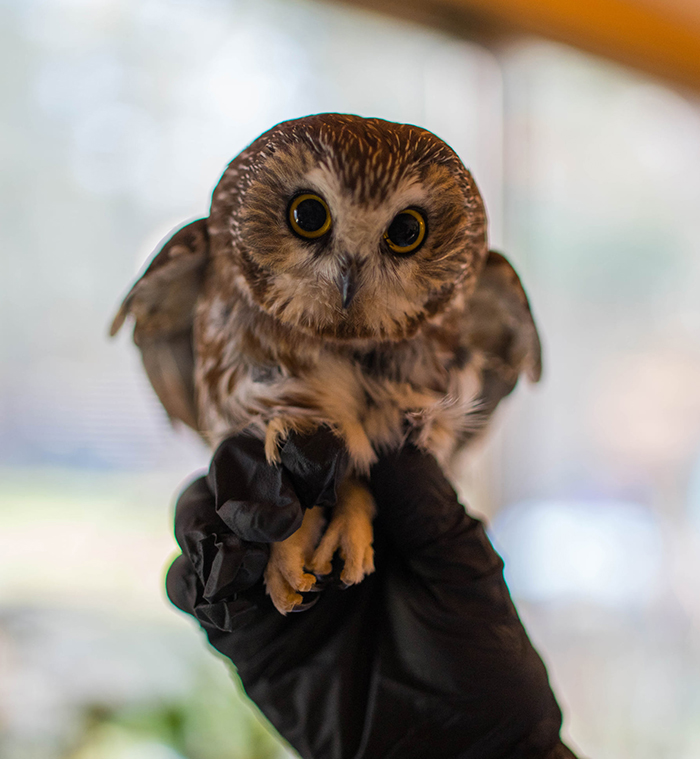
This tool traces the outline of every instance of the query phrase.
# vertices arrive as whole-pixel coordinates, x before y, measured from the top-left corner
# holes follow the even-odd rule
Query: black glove
[[[265,594],[261,578],[272,541],[284,539],[300,525],[304,508],[332,504],[336,485],[345,470],[345,452],[330,432],[322,431],[307,439],[292,436],[283,448],[281,467],[266,465],[262,444],[250,436],[227,439],[217,450],[208,477],[197,480],[181,495],[176,508],[176,535],[183,552],[168,571],[167,590],[173,604],[198,618],[212,645],[235,664],[246,691],[279,732],[306,759],[569,759],[575,756],[560,742],[561,713],[550,688],[544,665],[533,648],[515,611],[502,575],[503,566],[478,520],[468,517],[434,459],[410,446],[381,460],[372,470],[370,484],[379,509],[375,524],[375,573],[346,591],[330,586],[312,597],[319,601],[306,611],[282,617]]]

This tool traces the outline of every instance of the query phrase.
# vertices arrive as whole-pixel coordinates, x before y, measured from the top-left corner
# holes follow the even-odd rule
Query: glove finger
[[[166,591],[169,599],[176,607],[198,619],[205,629],[215,628],[229,633],[242,623],[245,613],[254,608],[254,603],[248,599],[241,596],[234,596],[227,600],[214,603],[209,603],[202,598],[199,578],[192,565],[184,555],[179,555],[169,569],[166,578]]]
[[[214,497],[205,478],[201,477],[190,484],[179,498],[176,507],[175,530],[177,541],[196,574],[202,587],[201,595],[209,601],[215,601],[249,588],[261,579],[269,556],[268,544],[246,542],[231,531],[216,512]]]
[[[186,550],[186,537],[195,533],[199,533],[203,536],[215,530],[224,526],[216,513],[214,497],[208,485],[205,477],[199,477],[189,484],[177,499],[175,511],[175,537],[182,550]]]
[[[287,472],[280,466],[271,465],[266,461],[263,442],[248,434],[242,434],[229,438],[221,443],[214,455],[207,481],[214,495],[216,513],[229,529],[245,541],[269,543],[286,539],[300,527],[303,517],[303,510]]]
[[[311,435],[290,434],[281,449],[281,463],[288,473],[295,490],[304,508],[334,506],[337,500],[337,487],[347,470],[347,453],[341,440],[328,427],[322,427]]]
[[[173,561],[166,575],[166,592],[171,603],[181,610],[193,616],[198,597],[198,577],[191,563],[183,553]]]

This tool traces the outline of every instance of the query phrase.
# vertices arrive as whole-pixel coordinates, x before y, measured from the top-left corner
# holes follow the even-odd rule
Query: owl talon
[[[332,558],[337,551],[343,563],[343,567],[340,573],[340,580],[342,584],[349,586],[361,582],[366,576],[374,571],[373,550],[371,544],[372,536],[371,529],[368,534],[364,531],[358,533],[346,528],[342,520],[337,520],[332,523],[312,558],[310,567],[316,576],[324,577],[332,574]]]
[[[312,592],[315,588],[318,579],[305,568],[310,565],[310,557],[323,525],[322,509],[314,508],[306,511],[302,525],[296,532],[284,541],[272,544],[270,556],[265,572],[265,582],[267,591],[273,603],[280,613],[284,614],[307,607],[308,599],[304,599],[301,594]]]
[[[332,584],[333,578],[332,574],[327,574],[323,575],[317,574],[316,577],[316,582],[309,592],[314,593],[318,593],[320,592]]]
[[[323,538],[312,558],[310,564],[311,571],[317,576],[325,577],[331,575],[332,571],[332,559],[334,554],[339,547],[339,536],[336,534],[337,530],[329,530]]]
[[[312,558],[310,571],[314,574],[319,581],[324,581],[331,577],[333,570],[331,560],[324,557],[326,556],[315,556]]]
[[[285,565],[284,560],[269,561],[265,574],[265,582],[267,591],[275,607],[283,614],[293,611],[303,605],[304,600],[301,594],[315,591],[316,577],[311,574],[302,572],[300,567],[295,567],[290,563]]]
[[[277,569],[268,565],[265,575],[265,582],[267,591],[274,605],[279,612],[284,615],[293,611],[305,603],[301,594],[296,592]]]
[[[372,540],[373,539],[372,520],[375,511],[373,498],[364,484],[354,479],[347,479],[341,485],[338,495],[338,502],[332,519],[312,557],[309,568],[317,576],[324,576],[332,573],[334,556],[337,552],[343,564],[340,574],[340,582],[346,586],[357,584],[374,571]]]
[[[296,606],[290,610],[290,613],[294,613],[301,612],[305,611],[313,607],[319,600],[320,596],[315,597],[305,601],[301,604]]]
[[[341,552],[345,561],[345,565],[340,577],[342,583],[349,585],[359,583],[368,575],[374,572],[373,550],[370,544],[362,553],[358,552],[351,555],[349,559]]]

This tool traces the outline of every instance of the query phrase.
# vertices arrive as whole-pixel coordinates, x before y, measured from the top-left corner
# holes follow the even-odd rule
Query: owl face
[[[217,260],[220,274],[228,265],[237,271],[251,300],[276,320],[296,330],[334,340],[399,340],[412,336],[426,320],[438,317],[455,298],[469,291],[487,254],[484,207],[474,182],[453,151],[434,135],[416,127],[351,116],[328,114],[282,123],[260,138],[230,165],[213,196],[212,217],[221,219],[219,226],[225,233]]]

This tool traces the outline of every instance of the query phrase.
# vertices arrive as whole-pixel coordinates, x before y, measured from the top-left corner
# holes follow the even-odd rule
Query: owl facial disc
[[[452,149],[433,134],[418,127],[336,114],[322,114],[280,124],[259,138],[229,166],[214,194],[211,217],[220,219],[221,253],[216,258],[219,276],[236,278],[236,287],[245,286],[251,301],[288,328],[329,339],[359,341],[403,340],[415,334],[426,321],[440,318],[453,300],[471,292],[487,253],[485,216],[482,201],[472,178]]]

